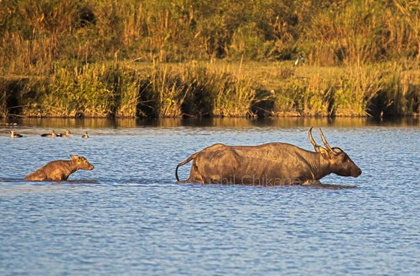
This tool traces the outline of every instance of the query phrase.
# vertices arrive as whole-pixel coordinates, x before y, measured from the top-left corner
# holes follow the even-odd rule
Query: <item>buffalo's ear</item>
[[[322,157],[324,157],[326,159],[330,159],[330,155],[328,151],[328,150],[325,149],[320,146],[319,145],[316,149],[316,151],[322,155]]]
[[[79,157],[75,155],[70,155],[71,159],[75,161],[78,160]]]

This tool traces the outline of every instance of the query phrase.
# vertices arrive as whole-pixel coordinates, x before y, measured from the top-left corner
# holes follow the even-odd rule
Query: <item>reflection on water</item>
[[[269,118],[257,119],[235,118],[213,118],[191,119],[170,118],[166,119],[114,119],[92,118],[81,119],[67,118],[29,118],[9,120],[4,119],[0,121],[0,127],[12,127],[6,124],[17,123],[16,127],[25,126],[40,128],[62,129],[69,128],[87,129],[104,128],[125,128],[148,127],[171,127],[190,126],[213,127],[244,128],[255,127],[279,127],[283,128],[298,127],[323,127],[327,126],[336,127],[362,127],[375,125],[386,126],[419,126],[420,122],[418,117],[407,117],[381,121],[370,118],[311,118],[288,117],[284,118]]]
[[[65,193],[69,192],[69,188],[59,189],[55,186],[63,185],[64,184],[66,185],[72,182],[44,182],[36,184],[32,183],[33,184],[22,184],[22,180],[19,185],[13,186],[7,186],[0,178],[0,199],[9,196],[21,196],[27,194],[33,194],[35,195],[49,193],[55,194],[56,193]],[[79,185],[77,189],[79,191],[84,190],[88,190],[90,189],[86,186],[83,187]],[[84,181],[77,181],[80,185]]]
[[[310,188],[319,189],[328,189],[332,190],[345,189],[355,189],[359,187],[355,185],[340,185],[328,184],[324,184],[320,183],[322,184],[311,185]]]

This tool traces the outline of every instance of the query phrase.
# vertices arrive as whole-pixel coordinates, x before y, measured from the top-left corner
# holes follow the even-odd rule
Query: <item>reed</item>
[[[419,107],[420,84],[419,80],[420,72],[412,69],[412,64],[385,63],[376,65],[333,67],[326,68],[310,66],[295,68],[292,64],[220,63],[212,61],[171,64],[128,64],[117,62],[99,65],[94,64],[58,66],[45,76],[28,78],[24,77],[3,78],[0,83],[1,107],[2,115],[17,114],[30,117],[177,117],[185,116],[200,117],[208,116],[225,117],[267,116],[389,116],[418,114]]]
[[[155,64],[152,69],[152,71],[148,77],[144,80],[142,82],[140,90],[140,100],[139,111],[141,117],[178,117],[182,115],[181,106],[184,96],[188,91],[188,86],[178,78],[170,74],[169,67],[165,67],[161,68],[159,65]]]
[[[366,0],[362,1],[352,1],[331,3],[330,9],[321,10],[315,14],[312,20],[312,24],[304,27],[308,44],[302,47],[314,64],[325,65],[350,64],[363,64],[393,60],[398,60],[402,57],[414,59],[419,63],[420,57],[419,38],[420,24],[420,13],[419,6],[412,1],[398,0],[385,4],[381,1]]]
[[[140,91],[141,96],[140,111],[142,116],[163,117],[168,117],[191,116],[195,117],[210,116],[226,116],[233,117],[251,115],[251,104],[255,97],[255,91],[252,87],[250,79],[237,78],[224,70],[219,71],[210,63],[203,66],[193,62],[188,64],[181,65],[176,68],[166,65],[155,64],[148,78],[143,82]]]
[[[75,59],[90,63],[107,61],[115,59],[150,61],[157,59],[162,62],[217,58],[256,60],[285,60],[292,59],[303,53],[309,63],[321,65],[361,64],[410,59],[420,63],[420,11],[415,1],[397,0],[387,3],[372,0],[330,1],[275,1],[229,0],[221,2],[181,0],[167,1],[152,0],[148,1],[123,0],[119,1],[100,1],[42,0],[38,1],[21,0],[0,2],[0,59],[3,73],[41,73],[55,62]]]
[[[307,78],[294,78],[286,82],[278,88],[275,95],[274,112],[280,115],[305,116],[332,116],[331,104],[332,100],[330,95],[332,88],[331,79],[323,79],[318,75],[314,75]]]
[[[383,64],[371,66],[350,66],[342,67],[339,71],[331,69],[334,74],[309,74],[305,76],[286,75],[288,80],[280,83],[275,92],[273,112],[277,116],[289,115],[306,116],[377,116],[387,115],[391,116],[402,115],[411,115],[418,112],[419,103],[418,98],[420,90],[420,84],[417,80],[419,75],[413,72],[407,72],[402,66],[395,64]]]
[[[25,116],[80,116],[105,117],[254,116],[257,110],[265,110],[258,114],[309,116],[352,116],[409,115],[419,112],[419,78],[418,67],[420,63],[420,10],[417,2],[408,0],[383,1],[365,0],[322,1],[228,0],[220,2],[183,0],[163,1],[153,0],[145,1],[123,0],[119,1],[23,0],[0,1],[0,115],[18,114]],[[292,67],[292,62],[300,54],[304,54],[306,63],[301,67]],[[145,62],[145,68],[138,67]]]
[[[32,78],[19,93],[21,94],[19,98],[20,105],[24,107],[21,115],[32,117],[109,117],[115,116],[128,117],[136,117],[136,102],[138,91],[137,79],[135,72],[127,68],[123,68],[116,64],[107,66],[103,65],[91,65],[87,64],[80,67],[63,67],[55,68],[51,74],[46,77],[40,78]]]

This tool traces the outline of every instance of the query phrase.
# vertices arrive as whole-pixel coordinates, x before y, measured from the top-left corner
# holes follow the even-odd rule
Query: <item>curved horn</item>
[[[313,128],[314,127],[311,127],[308,134],[309,138],[309,139],[311,143],[315,148],[318,147],[318,146],[314,140],[314,139],[311,132]]]
[[[321,138],[324,144],[328,151],[335,153],[330,146],[326,140],[326,138],[325,138],[321,129],[319,129]]]

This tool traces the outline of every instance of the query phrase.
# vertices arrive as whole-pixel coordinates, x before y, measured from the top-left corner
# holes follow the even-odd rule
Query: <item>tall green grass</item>
[[[172,68],[168,65],[154,65],[151,73],[147,79],[143,81],[142,87],[140,91],[142,101],[140,104],[140,111],[142,110],[141,106],[147,107],[143,109],[150,110],[140,115],[144,116],[167,117],[192,116],[196,117],[209,116],[224,116],[235,117],[248,116],[252,115],[251,108],[252,103],[255,97],[255,91],[252,87],[250,79],[243,79],[225,71],[218,71],[213,64],[200,65],[194,62],[189,64],[183,65],[178,68]]]
[[[9,0],[0,2],[0,115],[18,114],[25,116],[158,117],[203,116],[247,116],[262,115],[329,116],[403,115],[419,113],[420,17],[420,7],[416,1],[406,0],[383,1],[370,0],[314,1],[241,0],[205,1],[182,0],[162,1],[106,0],[102,1],[40,0]],[[256,68],[247,71],[246,66],[252,61],[260,61],[257,65],[280,73],[270,76],[271,72],[266,72],[261,79],[255,77]],[[299,54],[305,55],[305,66],[295,68],[290,65]],[[244,62],[232,67],[216,64],[240,61]],[[331,69],[330,75],[319,73]],[[145,62],[147,68],[138,68]]]
[[[65,67],[55,68],[49,76],[44,78],[34,78],[28,83],[24,93],[20,93],[19,98],[23,107],[22,115],[40,117],[59,117],[63,116],[76,117],[103,117],[122,116],[135,117],[136,113],[137,91],[138,87],[136,73],[128,68],[121,68],[118,64],[106,66],[104,65],[91,65],[87,64],[80,67],[69,68]]]
[[[394,64],[384,64],[361,66],[357,65],[342,67],[339,72],[333,70],[325,75],[313,74],[303,77],[293,75],[287,75],[287,80],[278,85],[274,99],[274,114],[281,115],[316,116],[372,116],[379,117],[385,115],[393,116],[398,115],[411,115],[419,112],[420,83],[418,79],[419,75],[406,70],[402,65]]]
[[[214,58],[238,59],[243,57],[247,60],[290,60],[303,53],[308,63],[322,65],[358,64],[411,59],[420,62],[420,9],[418,3],[410,0],[380,1],[375,0],[309,1],[241,0],[205,1],[180,0],[168,1],[151,0],[147,1],[123,0],[119,1],[108,0],[102,1],[41,0],[37,1],[21,0],[0,1],[0,58],[3,74],[41,72],[53,61],[74,60],[91,63],[115,59],[150,61],[157,59],[161,62],[193,60],[204,60]]]
[[[19,115],[31,117],[171,117],[191,116],[195,117],[210,116],[226,116],[233,117],[252,116],[251,106],[256,94],[250,79],[243,76],[239,77],[225,70],[219,70],[213,64],[199,65],[195,63],[176,66],[156,64],[144,70],[137,70],[132,67],[116,62],[111,64],[95,65],[86,64],[82,66],[54,68],[48,76],[32,78],[16,91],[8,91],[10,84],[19,81],[19,78],[5,79],[0,88],[0,107],[4,114],[15,107],[6,104],[12,102],[20,106]]]
[[[2,116],[12,113],[32,117],[205,117],[290,116],[381,116],[410,115],[419,113],[420,84],[419,73],[397,63],[363,66],[358,65],[333,68],[307,67],[294,67],[290,64],[272,65],[267,70],[274,73],[261,78],[255,64],[204,63],[196,62],[176,64],[162,64],[157,62],[152,65],[130,65],[117,62],[107,64],[60,67],[56,68],[46,77],[23,78],[19,77],[3,78],[0,82],[0,103]]]

